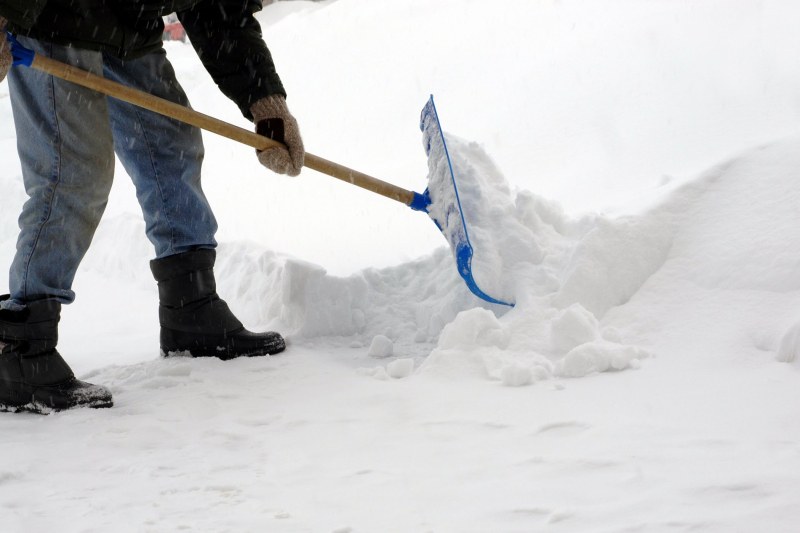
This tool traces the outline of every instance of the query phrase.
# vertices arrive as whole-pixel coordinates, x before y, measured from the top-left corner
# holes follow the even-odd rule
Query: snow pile
[[[487,290],[516,302],[514,310],[485,303],[473,297],[457,274],[451,251],[445,248],[416,261],[384,269],[368,269],[346,277],[330,276],[323,267],[262,250],[252,243],[227,243],[220,248],[220,290],[260,326],[278,329],[296,340],[324,337],[350,338],[350,346],[365,346],[367,355],[378,359],[393,356],[427,357],[417,370],[455,375],[466,371],[513,385],[524,385],[556,376],[578,377],[592,373],[634,367],[648,352],[623,344],[618,333],[604,331],[599,320],[608,309],[627,300],[662,262],[670,240],[646,231],[654,223],[630,219],[615,222],[598,216],[570,219],[558,207],[526,191],[515,193],[480,146],[448,135],[452,160],[461,192],[463,209],[476,253],[474,265],[477,280]]]
[[[514,193],[495,165],[479,145],[448,135],[447,142],[467,230],[474,249],[473,272],[479,287],[494,298],[517,303],[511,312],[500,306],[491,306],[500,318],[482,308],[465,311],[444,328],[438,345],[420,370],[451,373],[454,367],[463,369],[468,366],[477,372],[511,385],[524,385],[553,376],[580,377],[591,373],[628,368],[647,355],[646,351],[621,344],[619,336],[611,333],[604,339],[596,313],[601,317],[610,306],[625,302],[663,261],[664,251],[670,244],[665,238],[654,247],[648,234],[628,228],[647,225],[630,221],[613,222],[597,216],[572,221],[557,207],[526,191]],[[622,261],[614,252],[625,249],[629,259]],[[433,174],[439,171],[443,163],[431,165]],[[455,202],[455,198],[439,197],[440,202]],[[429,156],[443,159],[443,153]]]
[[[608,311],[607,320],[625,322],[627,330],[651,343],[667,340],[669,345],[691,337],[694,344],[715,345],[714,351],[740,351],[745,345],[774,355],[786,331],[778,359],[791,361],[793,330],[787,331],[798,316],[797,294],[800,289],[800,257],[795,243],[800,242],[800,215],[796,208],[800,195],[796,182],[796,172],[800,165],[799,139],[792,139],[754,149],[716,167],[675,192],[657,209],[646,217],[672,230],[672,237],[668,255],[662,267],[657,270],[627,304]],[[645,313],[649,306],[658,306],[664,314]],[[669,330],[674,337],[661,337]]]
[[[239,280],[243,285],[229,289],[237,301],[256,313],[261,323],[280,328],[298,339],[320,337],[351,337],[350,346],[362,346],[371,357],[412,356],[419,358],[418,372],[450,376],[480,376],[517,386],[555,377],[581,377],[592,373],[637,368],[652,352],[628,341],[625,333],[606,317],[624,315],[630,301],[648,297],[653,280],[671,276],[691,278],[699,287],[774,291],[799,286],[795,275],[798,257],[785,246],[786,232],[776,227],[796,217],[791,199],[797,195],[790,170],[795,163],[793,141],[759,150],[719,167],[667,196],[660,206],[644,214],[613,219],[596,215],[573,219],[552,204],[526,191],[514,192],[479,145],[450,136],[451,153],[476,254],[473,269],[481,285],[517,302],[513,310],[484,303],[469,293],[456,273],[451,251],[444,249],[417,261],[387,269],[371,269],[346,277],[329,276],[321,267],[270,253],[254,256],[251,247],[228,247],[221,268],[225,279]],[[757,189],[749,180],[757,172]],[[633,337],[642,336],[634,327]]]

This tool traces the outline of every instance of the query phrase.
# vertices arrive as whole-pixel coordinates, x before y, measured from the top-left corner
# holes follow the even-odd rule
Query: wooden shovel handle
[[[181,105],[126,86],[47,57],[35,54],[31,67],[56,77],[96,91],[106,95],[217,134],[260,150],[282,145],[277,142],[248,130],[217,119]],[[415,193],[336,163],[306,152],[304,166],[317,171],[410,206],[415,198]]]

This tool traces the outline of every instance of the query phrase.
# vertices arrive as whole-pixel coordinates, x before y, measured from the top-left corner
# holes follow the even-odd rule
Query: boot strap
[[[228,334],[243,329],[243,325],[233,314],[225,301],[215,294],[214,297],[189,304],[179,308],[171,308],[164,305],[159,305],[159,320],[162,327],[183,332],[201,334]]]
[[[158,282],[160,303],[168,307],[182,307],[199,300],[210,298],[216,295],[216,284],[213,269],[209,268],[188,273],[182,276],[160,281]]]
[[[56,349],[48,352],[32,356],[20,355],[20,366],[23,378],[26,383],[35,386],[51,386],[66,382],[74,378],[74,373]]]

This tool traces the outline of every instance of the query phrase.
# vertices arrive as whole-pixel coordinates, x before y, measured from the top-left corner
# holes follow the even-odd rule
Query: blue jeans
[[[14,67],[9,74],[10,93],[25,188],[29,197],[19,218],[20,231],[15,257],[11,265],[9,286],[11,299],[4,302],[4,308],[18,308],[28,301],[50,297],[69,304],[75,297],[72,285],[76,271],[89,246],[107,203],[113,177],[115,152],[133,181],[146,224],[146,233],[159,258],[194,249],[215,247],[216,220],[201,187],[200,175],[204,152],[200,130],[195,128],[25,67]],[[123,61],[100,52],[81,50],[23,38],[19,38],[23,44],[39,53],[180,104],[188,106],[188,101],[163,50],[137,59]]]

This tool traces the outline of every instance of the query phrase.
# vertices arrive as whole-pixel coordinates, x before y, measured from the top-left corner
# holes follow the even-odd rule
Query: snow
[[[385,336],[381,335],[378,335],[373,338],[369,348],[368,355],[372,357],[381,358],[390,357],[393,353],[393,344],[392,340]]]
[[[60,350],[81,378],[111,387],[117,403],[112,410],[0,416],[0,512],[4,531],[395,531],[399,532],[570,531],[794,531],[800,523],[800,405],[797,401],[800,336],[800,191],[795,180],[800,166],[800,47],[794,26],[800,6],[784,0],[506,1],[498,5],[473,0],[278,2],[259,15],[310,151],[421,193],[428,167],[418,127],[420,109],[432,91],[448,140],[474,246],[476,279],[486,292],[516,301],[514,309],[484,303],[472,296],[459,277],[447,242],[425,215],[307,170],[294,180],[265,173],[249,148],[206,134],[206,190],[219,218],[218,290],[248,327],[284,331],[290,347],[280,356],[228,362],[158,357],[157,295],[147,262],[152,254],[132,187],[120,166],[106,216],[76,280],[77,301],[63,310]],[[0,260],[11,264],[19,208],[24,201],[6,85],[0,86]],[[168,42],[168,53],[196,109],[245,126],[235,107],[220,95],[188,46]]]
[[[389,363],[386,368],[387,374],[391,377],[397,379],[401,379],[412,375],[415,365],[414,360],[410,358],[404,358],[400,359],[397,359]]]

